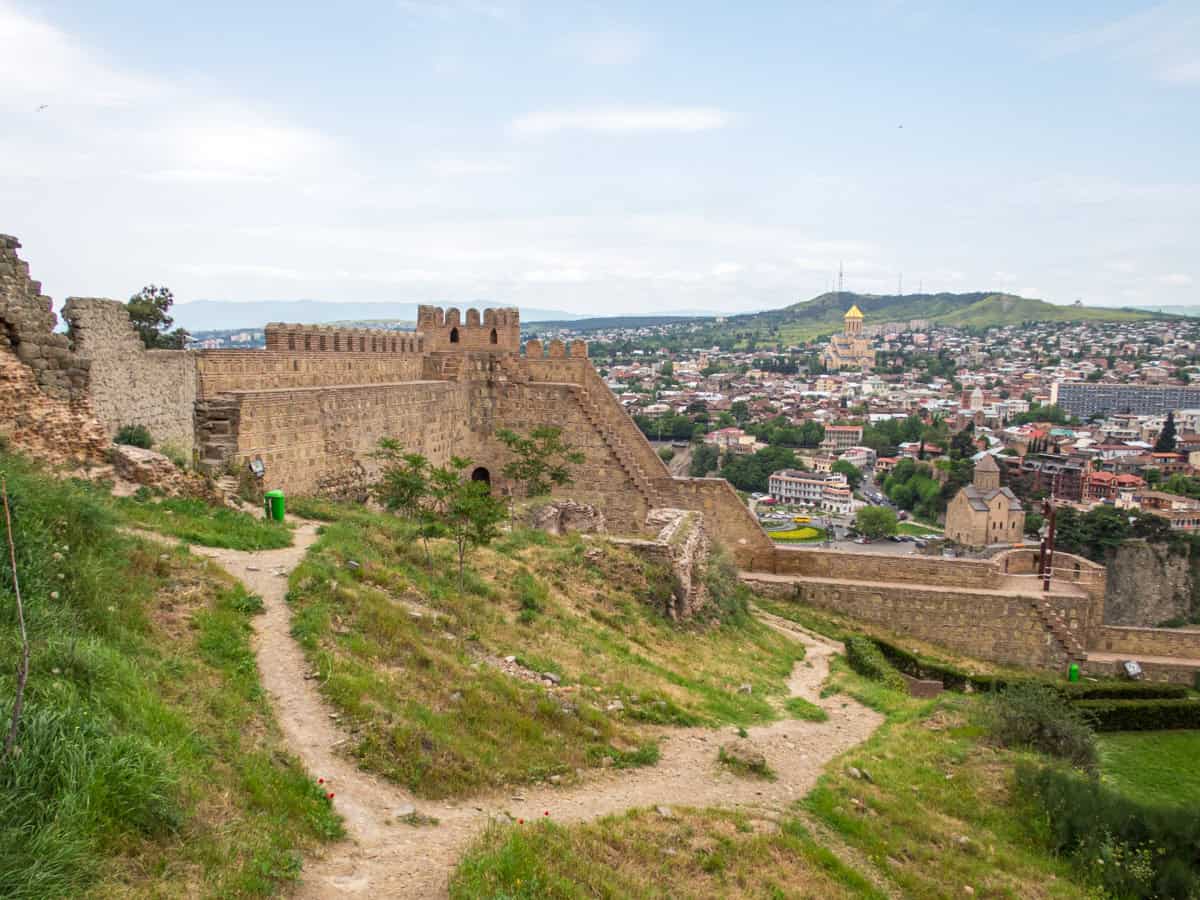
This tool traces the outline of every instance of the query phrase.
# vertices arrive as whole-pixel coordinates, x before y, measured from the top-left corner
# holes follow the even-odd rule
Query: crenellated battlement
[[[588,347],[587,342],[581,339],[576,339],[567,344],[558,339],[554,339],[545,344],[541,340],[533,339],[524,342],[524,358],[534,360],[546,358],[555,359],[568,358],[588,358]]]
[[[327,326],[278,323],[270,323],[264,327],[267,350],[299,352],[364,353],[387,353],[396,354],[425,352],[424,341],[420,333],[378,329],[356,329]]]
[[[418,311],[418,333],[423,337],[425,351],[480,351],[515,354],[520,352],[520,332],[519,311],[515,308],[487,308],[481,313],[475,308],[467,309],[464,322],[458,309],[452,307],[444,310],[439,307],[421,305]]]

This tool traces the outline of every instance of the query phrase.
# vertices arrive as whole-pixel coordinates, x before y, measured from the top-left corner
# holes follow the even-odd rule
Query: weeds
[[[274,549],[290,546],[292,538],[289,527],[267,520],[257,519],[244,512],[223,507],[215,507],[196,499],[165,499],[155,502],[148,497],[116,499],[115,506],[121,517],[131,524],[177,537],[185,541],[206,546],[252,551]]]
[[[990,696],[983,710],[983,719],[992,737],[1003,746],[1030,749],[1066,760],[1072,765],[1089,770],[1096,767],[1098,754],[1092,725],[1088,718],[1051,686],[1034,683],[1012,684],[1002,691]]]
[[[784,708],[794,718],[806,721],[823,722],[828,719],[828,714],[824,709],[800,697],[790,697],[785,701]]]

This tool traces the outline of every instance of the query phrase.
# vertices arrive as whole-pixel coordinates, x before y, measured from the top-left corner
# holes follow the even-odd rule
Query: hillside
[[[788,343],[809,340],[841,330],[843,313],[854,303],[865,313],[867,324],[920,319],[962,327],[987,327],[1033,321],[1120,321],[1155,318],[1156,314],[1141,310],[1057,305],[1036,299],[989,292],[888,295],[861,294],[853,292],[830,292],[809,300],[776,310],[729,318],[725,327],[764,336],[777,334],[780,340]]]

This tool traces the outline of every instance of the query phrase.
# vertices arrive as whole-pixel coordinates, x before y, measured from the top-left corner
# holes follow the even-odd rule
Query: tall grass
[[[251,551],[283,548],[291,545],[291,530],[284,524],[257,518],[242,511],[209,504],[197,499],[173,498],[158,500],[148,496],[122,498],[114,502],[120,517],[128,523],[177,537],[185,541],[205,546]]]
[[[0,452],[0,470],[8,477],[18,566],[32,650],[31,670],[15,755],[0,762],[0,895],[19,898],[75,896],[117,877],[128,893],[160,877],[164,889],[187,892],[190,880],[203,883],[202,893],[226,891],[242,895],[274,891],[280,879],[252,877],[272,845],[292,850],[340,828],[328,807],[295,762],[278,751],[249,650],[249,607],[242,592],[199,571],[183,552],[167,553],[119,533],[113,508],[89,488],[49,479],[21,459]],[[11,712],[17,640],[11,575],[4,566],[0,578],[0,715],[6,721]],[[269,783],[267,803],[257,808],[246,785],[252,770]],[[214,788],[224,797],[219,815],[205,809]],[[293,824],[277,818],[286,808],[303,814]],[[205,645],[224,642],[229,654],[211,653]],[[174,625],[164,617],[168,611],[189,613]]]

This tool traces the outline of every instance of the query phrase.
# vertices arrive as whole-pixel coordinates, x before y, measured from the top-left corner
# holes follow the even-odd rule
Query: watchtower
[[[520,341],[519,311],[515,308],[486,308],[481,315],[477,309],[471,308],[466,311],[465,323],[461,318],[458,308],[443,309],[438,307],[421,305],[418,310],[417,330],[423,338],[423,348],[427,351],[460,351],[506,353],[519,353]]]

